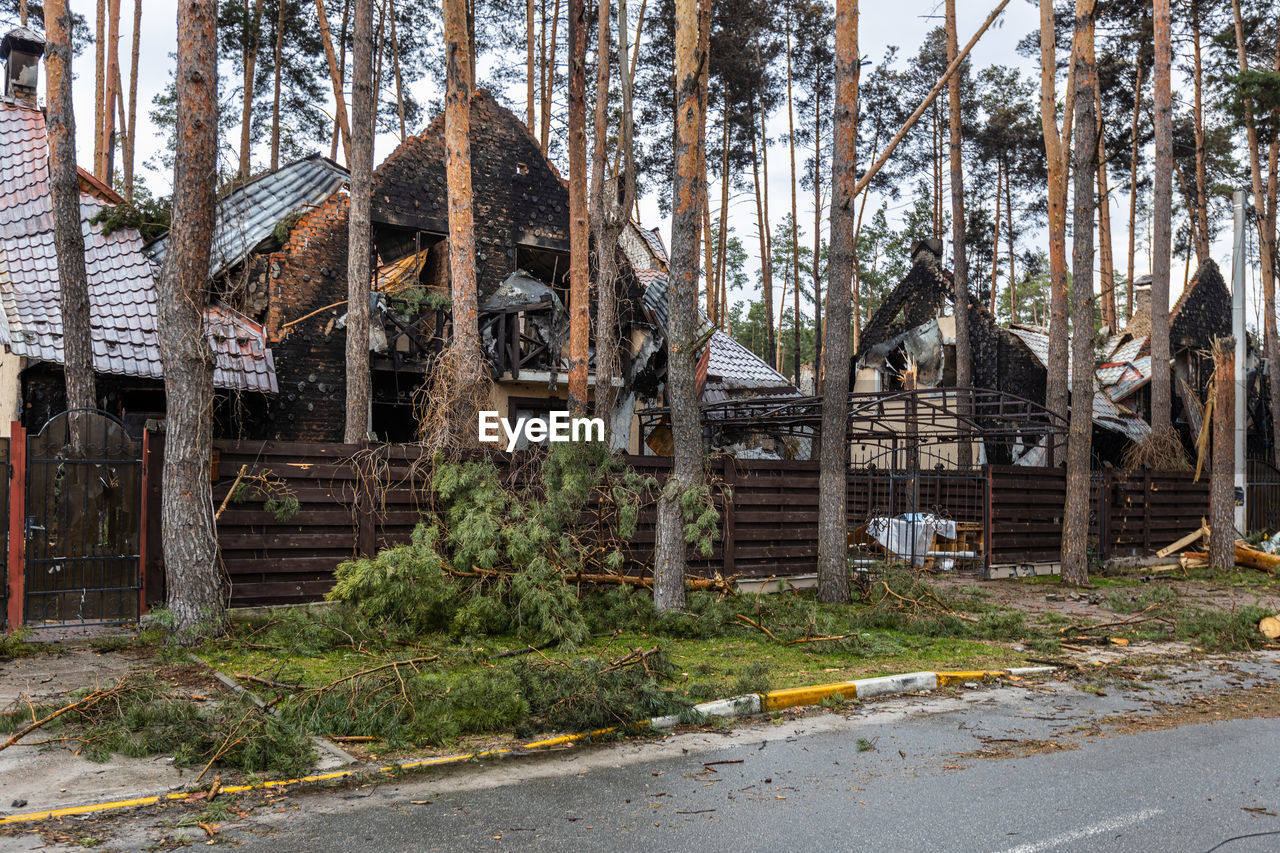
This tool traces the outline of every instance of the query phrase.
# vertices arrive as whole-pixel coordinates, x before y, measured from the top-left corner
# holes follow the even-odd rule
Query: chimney
[[[1145,275],[1135,279],[1133,291],[1134,302],[1125,331],[1136,336],[1150,335],[1151,301],[1151,275]]]
[[[29,29],[20,27],[9,32],[0,40],[0,58],[5,64],[5,98],[35,104],[39,78],[39,63],[44,53],[45,41],[43,37]]]

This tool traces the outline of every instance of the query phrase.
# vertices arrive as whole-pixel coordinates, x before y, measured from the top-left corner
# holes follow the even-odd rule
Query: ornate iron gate
[[[141,584],[142,463],[140,443],[130,438],[122,424],[108,413],[74,409],[50,419],[40,431],[27,437],[24,534],[25,546],[23,597],[25,623],[32,628],[59,627],[75,624],[116,624],[138,620]]]

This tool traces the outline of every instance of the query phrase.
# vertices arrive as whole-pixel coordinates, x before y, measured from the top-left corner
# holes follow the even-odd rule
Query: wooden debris
[[[1259,629],[1263,635],[1269,639],[1275,639],[1280,638],[1280,615],[1264,617],[1259,623]]]
[[[1235,564],[1273,573],[1280,569],[1280,555],[1268,553],[1252,547],[1239,540],[1235,544]],[[1208,552],[1196,552],[1188,551],[1181,554],[1180,563],[1185,568],[1200,568],[1208,565]]]
[[[1166,557],[1190,545],[1197,540],[1201,538],[1207,538],[1209,534],[1209,530],[1207,526],[1202,526],[1194,532],[1190,533],[1156,552],[1156,556],[1160,558]]]

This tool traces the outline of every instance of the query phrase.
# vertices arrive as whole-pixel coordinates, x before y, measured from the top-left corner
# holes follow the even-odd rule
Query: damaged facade
[[[275,356],[280,392],[244,427],[247,434],[265,439],[328,441],[341,439],[345,406],[345,328],[349,198],[340,169],[322,158],[309,158],[261,179],[276,186],[270,197],[285,204],[265,212],[246,196],[261,190],[251,184],[226,196],[219,226],[249,232],[225,267],[211,270],[244,313],[263,326]],[[567,404],[569,226],[567,185],[520,120],[482,90],[471,101],[472,185],[480,336],[493,378],[490,407],[511,420],[544,415]],[[443,116],[406,141],[375,170],[373,178],[371,304],[372,435],[380,440],[402,441],[416,438],[415,396],[450,334],[450,286]],[[636,410],[661,402],[665,370],[666,254],[657,235],[631,222],[614,248],[618,255],[619,336],[622,342],[619,405],[611,417],[621,448],[641,453],[641,436],[632,427]],[[781,376],[741,370],[742,354],[764,363],[719,332],[709,341],[705,384],[713,394],[790,387]],[[321,175],[314,180],[285,176],[292,170]]]
[[[940,267],[938,243],[921,240],[913,249],[912,269],[867,322],[854,359],[855,391],[889,391],[898,389],[908,368],[914,368],[917,388],[954,386],[954,315],[951,273]],[[1095,461],[1120,465],[1125,449],[1150,433],[1150,290],[1141,279],[1136,283],[1134,312],[1125,329],[1112,334],[1105,327],[1095,349],[1095,379],[1092,395]],[[1193,448],[1201,425],[1213,367],[1208,351],[1213,338],[1231,333],[1231,295],[1216,264],[1208,259],[1197,271],[1170,312],[1171,380],[1174,392],[1173,421],[1188,448]],[[1020,323],[1004,329],[975,296],[969,299],[973,387],[1013,394],[1043,406],[1048,365],[1048,329]],[[1043,449],[1026,448],[1022,454],[1015,449],[1010,460],[989,459],[1035,465],[1045,463]],[[1252,401],[1261,400],[1251,347],[1249,368]],[[1260,431],[1254,427],[1261,405],[1251,405],[1251,435]]]

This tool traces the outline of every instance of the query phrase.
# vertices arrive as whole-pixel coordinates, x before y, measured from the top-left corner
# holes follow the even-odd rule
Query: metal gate
[[[34,629],[84,624],[117,624],[139,619],[141,580],[142,461],[140,443],[130,438],[121,422],[105,412],[74,410],[53,417],[36,433],[28,435],[26,446],[23,607],[25,624]]]

